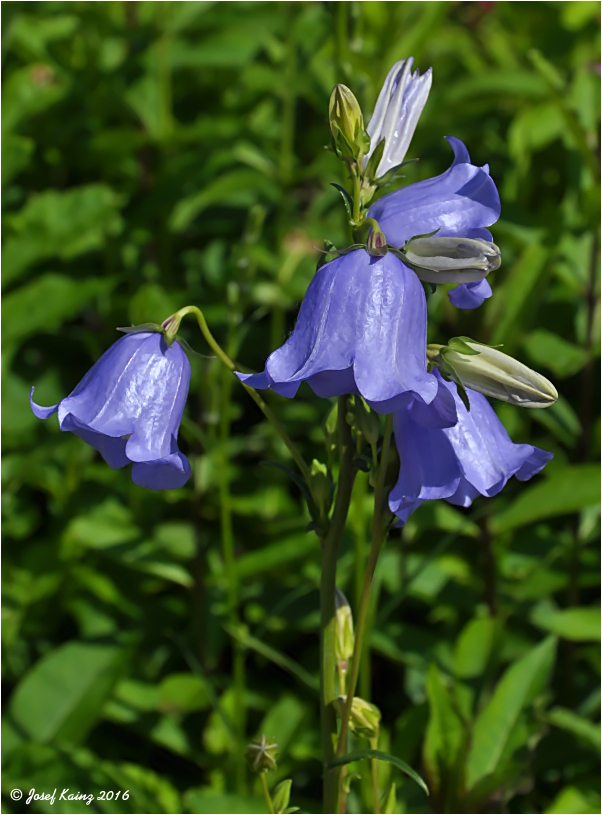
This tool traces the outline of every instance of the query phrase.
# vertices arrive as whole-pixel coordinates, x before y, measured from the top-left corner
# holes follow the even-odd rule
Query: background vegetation
[[[462,334],[493,342],[552,378],[562,396],[551,411],[498,410],[514,440],[532,442],[556,453],[543,475],[526,485],[511,482],[500,496],[462,511],[441,503],[423,505],[402,534],[393,532],[379,565],[370,649],[360,688],[384,713],[381,746],[423,772],[432,790],[430,799],[409,779],[383,764],[380,781],[397,784],[396,812],[599,812],[599,465],[599,284],[598,280],[600,55],[598,2],[263,3],[259,2],[13,2],[2,5],[3,74],[2,163],[4,250],[3,366],[4,526],[3,724],[4,812],[82,812],[82,804],[13,803],[9,790],[130,791],[129,801],[93,802],[85,812],[264,812],[257,782],[244,768],[243,745],[262,731],[277,738],[280,765],[268,782],[293,778],[292,805],[318,812],[321,770],[316,698],[319,550],[297,487],[267,461],[290,465],[286,450],[243,391],[214,360],[194,358],[191,391],[181,437],[195,475],[182,491],[154,494],[132,485],[128,471],[112,471],[80,440],[32,417],[26,401],[32,383],[39,403],[57,403],[117,336],[115,326],[161,320],[186,303],[200,304],[220,341],[249,370],[257,370],[292,327],[324,237],[345,245],[344,207],[329,181],[343,182],[340,165],[328,151],[327,102],[334,82],[350,84],[368,113],[390,64],[412,54],[421,70],[433,66],[434,86],[409,154],[406,183],[443,171],[450,162],[447,133],[464,139],[476,164],[488,163],[501,192],[503,217],[493,230],[504,260],[493,281],[495,297],[476,312],[455,312],[440,289],[429,301],[431,342]],[[365,477],[359,477],[339,569],[339,584],[354,605],[368,542],[371,506]],[[324,423],[331,406],[303,387],[296,401],[268,398],[293,437],[323,459]],[[356,766],[349,811],[370,811],[368,767]],[[195,350],[208,352],[193,324],[183,330]]]

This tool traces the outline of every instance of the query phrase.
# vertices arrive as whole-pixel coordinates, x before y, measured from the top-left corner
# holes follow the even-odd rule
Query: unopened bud
[[[446,376],[446,365],[451,367],[452,377],[456,373],[464,386],[491,397],[523,407],[532,408],[548,408],[557,401],[558,393],[552,383],[543,376],[530,368],[498,350],[466,338],[454,338],[445,346],[427,346],[427,355],[430,361],[440,366],[442,375]]]
[[[358,697],[354,697],[352,703],[349,724],[351,731],[357,735],[369,739],[373,739],[378,738],[381,715],[379,709],[374,705]],[[339,697],[335,702],[335,708],[341,716],[344,709],[346,700],[344,697]]]
[[[376,231],[372,230],[369,235],[367,241],[366,250],[370,256],[378,257],[386,255],[388,251],[385,236],[381,231]]]
[[[355,641],[352,611],[345,595],[337,587],[335,598],[336,608],[335,625],[335,656],[338,663],[346,663],[353,655]]]
[[[326,515],[329,511],[332,500],[332,478],[327,467],[316,459],[313,459],[310,474],[310,488],[312,496],[322,514]]]
[[[373,446],[377,444],[380,434],[380,422],[378,414],[371,410],[365,403],[361,396],[357,395],[355,398],[354,413],[354,422],[356,427],[364,436],[367,442]]]
[[[277,745],[272,737],[266,737],[263,733],[260,738],[255,739],[246,747],[245,756],[251,770],[256,773],[271,771],[277,768],[276,760],[275,760],[278,749]]]
[[[432,284],[477,282],[501,266],[501,250],[493,243],[486,240],[435,236],[411,239],[402,251],[405,260],[414,270],[421,280]]]
[[[337,154],[340,158],[355,160],[369,151],[370,139],[364,128],[362,111],[354,95],[349,88],[341,84],[337,84],[332,92],[329,105],[329,120]]]

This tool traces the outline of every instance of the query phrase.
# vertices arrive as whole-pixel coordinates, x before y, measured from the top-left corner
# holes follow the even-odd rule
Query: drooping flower
[[[462,141],[454,137],[446,137],[454,153],[454,159],[449,169],[439,176],[413,184],[384,196],[369,208],[368,216],[377,220],[390,245],[402,248],[413,237],[435,233],[437,238],[450,237],[473,238],[492,242],[492,235],[486,228],[497,221],[501,210],[499,194],[486,166],[478,167],[471,163],[468,151]],[[475,307],[492,294],[489,285],[483,285],[481,280],[461,284],[450,292],[451,301],[460,308]]]
[[[458,418],[457,424],[448,428],[426,427],[422,416],[412,415],[407,408],[396,412],[394,419],[395,439],[401,461],[399,480],[389,496],[389,508],[404,524],[415,509],[426,500],[444,499],[452,504],[468,507],[479,494],[490,497],[498,494],[512,476],[524,482],[540,471],[553,455],[530,444],[514,444],[485,396],[467,388],[471,408],[469,412],[458,395],[456,385],[445,381],[435,372],[438,382],[450,392],[454,399]]]
[[[390,70],[379,94],[375,108],[367,128],[371,141],[367,161],[381,141],[385,141],[383,153],[375,173],[376,178],[381,177],[389,170],[403,162],[419,119],[427,100],[432,82],[432,72],[430,68],[421,76],[419,70],[412,73],[414,59],[410,58],[396,62]]]
[[[412,270],[390,253],[380,257],[371,257],[363,248],[337,258],[321,267],[309,285],[293,332],[284,344],[269,356],[263,374],[236,374],[249,386],[260,389],[271,388],[282,396],[294,397],[302,381],[306,381],[319,397],[359,393],[376,412],[388,413],[417,399],[419,403],[428,404],[434,400],[438,390],[437,379],[426,370],[426,298],[422,285]]]
[[[160,333],[142,332],[126,334],[111,346],[94,365],[70,395],[56,405],[45,408],[33,403],[33,387],[29,400],[34,414],[41,419],[47,419],[57,412],[60,429],[74,433],[98,451],[111,468],[117,469],[132,463],[132,480],[140,486],[156,490],[173,489],[183,486],[191,474],[189,461],[178,449],[177,440],[190,380],[190,364],[185,353],[177,341],[170,347]]]

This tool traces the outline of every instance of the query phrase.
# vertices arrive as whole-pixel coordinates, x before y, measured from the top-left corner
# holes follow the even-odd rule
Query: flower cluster
[[[285,343],[268,357],[263,373],[236,375],[250,389],[271,389],[285,397],[293,398],[304,381],[322,398],[351,394],[380,414],[394,414],[395,437],[402,463],[399,479],[390,496],[390,508],[403,523],[421,501],[439,498],[467,507],[477,494],[495,495],[512,475],[524,480],[538,472],[552,456],[529,445],[514,445],[482,393],[527,407],[544,407],[556,401],[556,391],[548,381],[496,350],[462,338],[427,348],[427,302],[424,284],[456,283],[448,298],[459,309],[474,309],[493,294],[486,275],[500,266],[501,255],[488,229],[500,216],[500,198],[487,166],[474,166],[465,145],[456,137],[447,137],[455,158],[445,173],[386,194],[371,204],[374,194],[396,177],[431,89],[431,69],[421,76],[410,59],[397,62],[388,74],[367,128],[354,93],[341,84],[334,89],[329,110],[334,152],[346,165],[355,188],[353,198],[345,193],[352,228],[366,238],[320,266],[306,292],[294,330]],[[190,475],[190,464],[178,449],[177,438],[190,378],[190,364],[176,337],[181,315],[194,308],[189,306],[159,326],[144,326],[120,339],[101,358],[69,396],[57,405],[45,409],[30,401],[34,414],[43,420],[57,412],[61,430],[73,432],[99,451],[111,468],[132,464],[132,480],[152,490],[182,487]]]

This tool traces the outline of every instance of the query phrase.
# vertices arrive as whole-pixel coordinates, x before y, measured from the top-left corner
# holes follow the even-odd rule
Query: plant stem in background
[[[372,757],[371,762],[371,772],[373,801],[373,809],[374,815],[379,815],[380,811],[380,800],[379,783],[378,764],[378,760]],[[373,750],[378,750],[378,736],[370,740],[370,748]]]
[[[227,597],[229,624],[238,630],[240,624],[239,609],[240,602],[237,576],[229,478],[229,458],[228,451],[231,423],[231,401],[233,378],[227,370],[222,369],[221,388],[219,450],[220,465],[218,471],[220,502],[220,516],[225,576],[227,584]],[[245,790],[246,766],[244,753],[246,724],[246,687],[244,650],[240,642],[232,639],[233,657],[234,717],[236,730],[236,787],[239,793],[244,794]],[[231,321],[229,331],[227,348],[232,353],[233,338],[233,325]]]
[[[340,460],[339,477],[334,509],[329,529],[322,543],[322,561],[320,591],[320,713],[323,761],[324,767],[323,809],[324,813],[336,813],[340,769],[329,770],[325,767],[334,756],[334,743],[337,732],[337,724],[333,703],[336,698],[336,664],[335,643],[336,633],[335,612],[336,568],[339,549],[349,509],[355,474],[353,459],[354,453],[350,428],[347,422],[347,396],[338,398],[337,437]]]
[[[383,527],[384,506],[386,497],[385,492],[385,479],[393,428],[392,415],[388,415],[385,422],[384,435],[374,500],[374,512],[372,542],[362,589],[362,593],[357,615],[354,652],[349,680],[347,700],[344,708],[336,753],[337,757],[345,755],[347,748],[347,739],[351,706],[357,685],[367,619],[373,577],[380,552],[386,536],[386,531]]]
[[[266,772],[261,772],[259,775],[263,793],[266,804],[267,812],[271,815],[274,813],[274,809],[270,794],[267,785],[266,776]]]
[[[241,382],[243,387],[255,402],[276,431],[291,454],[306,481],[310,484],[310,470],[299,451],[277,419],[273,412],[257,392],[252,388]],[[219,345],[213,336],[200,309],[195,306],[188,306],[177,313],[181,318],[187,314],[194,314],[202,334],[210,347],[231,372],[236,371],[236,365]]]

